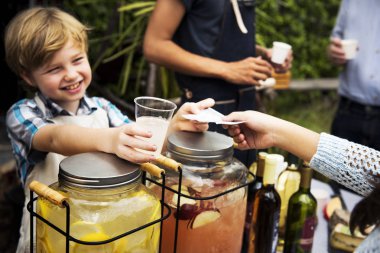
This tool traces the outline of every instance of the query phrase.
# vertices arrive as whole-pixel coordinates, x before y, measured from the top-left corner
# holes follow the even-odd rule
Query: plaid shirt
[[[44,160],[47,153],[32,149],[32,143],[33,137],[40,128],[48,124],[55,124],[50,120],[57,116],[75,116],[72,113],[67,111],[52,101],[48,98],[44,97],[41,93],[37,93],[37,94],[44,104],[46,109],[45,114],[43,113],[37,105],[34,99],[23,99],[14,104],[8,111],[6,121],[7,129],[9,138],[10,138],[14,156],[16,160],[19,176],[22,182],[24,183],[27,177],[27,176],[36,164]],[[81,100],[77,115],[90,115],[99,108],[103,109],[107,112],[110,127],[116,127],[131,122],[127,116],[123,115],[119,109],[114,105],[105,99],[98,97],[91,97],[84,96]]]

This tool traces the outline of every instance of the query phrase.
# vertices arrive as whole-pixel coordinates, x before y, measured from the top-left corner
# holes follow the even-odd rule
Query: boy
[[[89,98],[85,93],[91,81],[91,70],[87,56],[87,33],[89,29],[72,16],[56,8],[47,8],[35,7],[20,13],[8,25],[5,36],[5,42],[6,60],[11,69],[24,80],[26,84],[37,91],[34,99],[23,99],[12,106],[8,112],[6,123],[20,177],[25,189],[26,204],[29,200],[28,186],[31,180],[38,180],[46,184],[57,181],[59,162],[66,156],[84,152],[99,151],[115,154],[120,157],[135,163],[154,161],[154,156],[137,151],[136,149],[154,151],[157,147],[136,137],[151,137],[151,133],[144,131],[134,124],[125,116],[112,104],[103,98],[95,97]],[[169,131],[181,130],[198,131],[203,131],[207,129],[207,124],[194,124],[182,118],[182,114],[193,113],[213,105],[213,100],[205,100],[195,104],[187,104],[181,107],[172,120]],[[17,252],[29,252],[29,215],[24,205],[24,210],[19,243]]]

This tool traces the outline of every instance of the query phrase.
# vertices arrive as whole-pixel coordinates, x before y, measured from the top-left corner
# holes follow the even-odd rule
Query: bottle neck
[[[267,155],[265,161],[265,166],[263,178],[263,182],[264,186],[270,185],[274,185],[275,183],[275,176],[277,165],[277,159],[273,156],[272,158],[272,155]]]
[[[309,193],[310,191],[310,187],[306,188],[301,186],[300,187],[298,191],[304,193]]]
[[[275,182],[274,178],[274,174],[272,177],[272,175],[265,177],[265,173],[264,172],[264,176],[262,181],[264,186],[268,186],[270,185],[274,186]],[[273,173],[269,171],[268,174],[271,173],[269,174]]]
[[[265,160],[266,154],[259,153],[258,158],[257,166],[256,177],[260,177],[263,178],[265,165]]]
[[[312,176],[312,169],[309,167],[303,167],[301,170],[301,175],[300,190],[309,191],[310,189],[311,182]]]
[[[275,185],[273,184],[265,184],[264,182],[263,187],[264,189],[265,187],[266,191],[271,190],[275,191]]]
[[[289,171],[296,172],[298,171],[298,168],[293,164],[291,164],[291,165],[287,167],[288,172]]]
[[[255,179],[255,181],[263,182],[263,177],[261,176],[256,176]]]

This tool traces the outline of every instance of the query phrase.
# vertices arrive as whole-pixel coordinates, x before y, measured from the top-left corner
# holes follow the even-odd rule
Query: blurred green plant
[[[113,94],[122,99],[128,101],[132,101],[134,97],[141,95],[148,95],[166,98],[178,97],[179,91],[172,71],[160,66],[149,64],[143,56],[142,49],[142,45],[145,31],[149,17],[155,5],[156,1],[116,0],[70,0],[64,2],[64,8],[74,14],[81,20],[93,28],[90,34],[90,50],[89,55],[98,91],[108,92],[107,94],[112,96]]]
[[[267,96],[263,96],[263,103],[267,113],[269,114],[294,123],[319,133],[324,132],[329,133],[338,102],[338,98],[335,90],[324,91],[318,90],[301,91],[293,90],[281,90],[276,92],[275,97]],[[272,148],[268,151],[271,153],[278,153],[287,156],[287,152],[278,148]]]
[[[330,77],[336,77],[338,72],[337,68],[332,66],[328,61],[326,51],[330,36],[339,8],[340,0],[320,1],[284,0],[266,0],[260,2],[256,9],[256,35],[257,43],[266,47],[271,47],[273,41],[281,41],[286,42],[292,45],[294,59],[292,69],[292,76],[296,79]]]
[[[150,15],[157,1],[131,0],[68,0],[63,2],[65,8],[94,28],[90,36],[90,58],[93,63],[94,76],[100,86],[123,100],[131,101],[135,96],[147,94],[167,98],[179,97],[180,92],[176,83],[173,72],[165,68],[148,63],[142,54],[142,45],[145,29]],[[325,51],[328,44],[330,33],[334,24],[338,9],[340,0],[320,1],[280,0],[259,1],[256,10],[256,35],[257,43],[267,47],[271,47],[271,43],[276,40],[287,42],[292,45],[294,57],[292,75],[293,79],[308,78],[331,77],[337,76],[338,70],[328,62]]]

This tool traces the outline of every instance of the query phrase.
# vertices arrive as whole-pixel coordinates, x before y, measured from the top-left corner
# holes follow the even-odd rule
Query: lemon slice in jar
[[[71,225],[71,229],[70,233],[73,237],[82,241],[89,242],[96,242],[111,239],[110,236],[105,233],[100,225],[91,222],[83,221],[77,221]],[[77,243],[73,243],[73,253],[110,253],[114,252],[115,244],[114,242],[110,242],[110,243],[98,245],[86,245]]]
[[[71,236],[77,239],[82,240],[81,238],[82,238],[88,235],[89,234],[105,234],[103,228],[98,224],[92,222],[84,221],[77,221],[73,223],[70,228],[70,232]]]
[[[52,210],[51,212],[52,205],[49,201],[43,198],[39,198],[37,201],[36,207],[37,213],[45,219],[51,222],[52,222],[51,217]],[[46,229],[48,225],[46,224],[42,221],[38,219],[36,222],[37,230],[37,237],[42,238],[44,238],[46,235]]]
[[[54,253],[54,251],[53,251],[51,246],[49,242],[44,240],[37,240],[37,253],[41,252],[46,253]]]
[[[45,219],[54,224],[59,226],[60,225],[64,225],[65,220],[66,219],[62,218],[62,215],[65,211],[65,209],[53,204],[48,200],[42,197],[39,197],[37,201],[36,207],[37,213]],[[65,192],[59,191],[57,192],[63,195],[63,196],[68,197],[68,194]],[[63,222],[58,222],[58,221],[62,221]]]
[[[43,218],[47,219],[50,213],[50,209],[52,209],[49,207],[48,200],[47,200],[43,198],[39,198],[37,202],[37,211]]]

